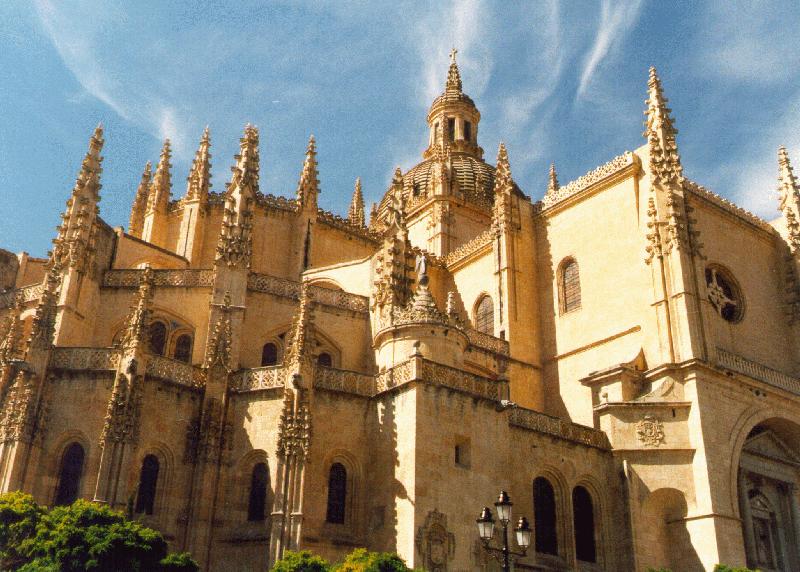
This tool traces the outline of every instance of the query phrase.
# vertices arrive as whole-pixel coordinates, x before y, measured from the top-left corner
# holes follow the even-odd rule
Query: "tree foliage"
[[[359,548],[348,554],[341,563],[331,565],[325,559],[306,550],[298,552],[287,551],[282,559],[276,562],[271,572],[413,572],[397,554],[389,553],[370,552],[363,548]]]
[[[127,518],[121,513],[100,504],[79,500],[71,505],[58,507],[48,510],[38,506],[30,495],[19,493],[0,494],[0,556],[2,569],[16,569],[24,572],[43,571],[63,571],[68,572],[90,570],[101,572],[126,571],[145,571],[196,572],[200,567],[186,554],[167,554],[167,543],[160,533]]]
[[[314,554],[307,550],[296,552],[286,551],[281,559],[276,562],[272,569],[272,572],[329,572],[331,568],[329,563],[321,557]]]

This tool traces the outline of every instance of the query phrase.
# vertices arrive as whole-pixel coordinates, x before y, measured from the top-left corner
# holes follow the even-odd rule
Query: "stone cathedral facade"
[[[397,552],[415,567],[438,571],[495,570],[479,542],[474,519],[503,487],[534,528],[534,542],[518,570],[640,571],[654,565],[685,571],[708,570],[717,562],[785,571],[800,569],[800,194],[785,148],[779,151],[779,218],[767,223],[692,181],[683,172],[671,113],[654,68],[648,82],[644,144],[562,186],[552,167],[547,188],[535,202],[514,181],[507,151],[501,144],[495,166],[486,162],[479,141],[480,112],[467,95],[453,56],[444,90],[428,111],[429,138],[420,163],[405,173],[397,169],[390,187],[367,219],[359,180],[346,218],[322,210],[314,140],[309,143],[294,197],[271,195],[259,186],[259,132],[247,125],[226,188],[210,190],[210,135],[204,132],[183,194],[174,186],[167,141],[154,171],[148,163],[134,198],[128,229],[111,227],[99,217],[103,129],[94,132],[47,259],[0,252],[0,490],[28,490],[43,504],[67,503],[79,497],[107,503],[162,531],[175,549],[190,550],[207,570],[264,570],[287,549],[307,548],[334,560],[358,546]]]

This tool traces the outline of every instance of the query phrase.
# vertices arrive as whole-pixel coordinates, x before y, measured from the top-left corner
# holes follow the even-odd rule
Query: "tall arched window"
[[[575,539],[577,559],[586,562],[596,562],[597,557],[596,550],[594,512],[590,493],[583,486],[578,486],[573,489],[572,495]]]
[[[475,328],[479,331],[490,335],[494,335],[494,308],[492,298],[486,294],[480,300],[476,306],[475,313]]]
[[[167,330],[166,326],[163,322],[155,321],[150,324],[149,332],[150,348],[151,352],[157,355],[164,355],[166,346]]]
[[[74,502],[78,497],[80,489],[80,481],[82,476],[85,453],[83,448],[78,442],[73,442],[66,449],[62,457],[55,499],[55,505],[68,505]]]
[[[318,365],[326,367],[332,367],[332,355],[326,352],[318,354],[317,363]]]
[[[561,313],[567,313],[581,308],[581,291],[578,262],[572,258],[568,258],[561,263],[558,279],[559,298]]]
[[[545,477],[538,477],[533,482],[535,547],[537,552],[555,555],[558,554],[556,508],[554,488]]]
[[[344,524],[345,522],[346,497],[347,493],[347,475],[345,467],[340,463],[335,463],[330,467],[329,478],[329,484],[326,522]]]
[[[149,454],[143,460],[140,475],[137,497],[135,507],[135,512],[139,514],[143,513],[149,515],[153,514],[156,495],[156,491],[159,471],[160,467],[159,461],[155,455]]]
[[[267,496],[269,485],[269,472],[266,463],[258,463],[253,468],[251,478],[250,491],[248,505],[248,521],[252,522],[265,520],[266,516],[267,502]]]
[[[269,366],[276,365],[278,361],[278,349],[276,343],[269,342],[264,345],[262,350],[261,366]]]
[[[191,359],[192,341],[191,335],[187,334],[182,334],[177,339],[175,344],[174,355],[174,359],[187,363],[189,363]]]

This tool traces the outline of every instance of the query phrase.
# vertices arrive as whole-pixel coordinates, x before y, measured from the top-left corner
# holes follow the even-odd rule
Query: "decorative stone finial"
[[[134,350],[144,344],[147,334],[149,326],[149,306],[152,299],[153,276],[153,272],[151,267],[147,264],[141,277],[137,292],[134,297],[134,301],[126,322],[126,326],[121,343],[122,348],[126,350]]]
[[[456,62],[457,49],[453,48],[450,53],[450,64],[447,79],[445,93],[462,93],[462,82],[459,69]]]
[[[210,179],[211,162],[210,164],[211,155],[209,150],[211,145],[210,140],[210,133],[208,125],[204,130],[198,149],[195,155],[190,173],[187,179],[186,201],[198,200],[204,203],[207,199],[209,190],[211,186]]]
[[[350,206],[348,215],[348,219],[350,223],[356,226],[363,227],[365,226],[365,222],[364,203],[360,178],[356,178],[355,187]]]
[[[302,205],[316,208],[317,201],[317,197],[319,193],[318,167],[316,157],[316,152],[315,137],[311,135],[308,142],[304,163],[297,189],[297,199]]]
[[[149,189],[151,184],[152,177],[151,168],[151,162],[147,161],[132,206],[130,215],[128,232],[132,235],[141,238],[147,206]]]
[[[551,195],[557,193],[560,187],[554,163],[551,163],[549,173],[548,186],[547,190],[547,194]]]
[[[389,214],[388,229],[394,232],[406,230],[406,214],[405,210],[406,206],[403,190],[404,183],[402,173],[399,167],[397,167],[394,174],[391,187],[390,196],[391,201],[388,207]]]
[[[671,109],[667,107],[668,99],[664,96],[661,82],[654,67],[651,67],[648,84],[648,94],[644,137],[647,137],[650,154],[650,170],[655,182],[663,184],[681,184],[683,180],[682,166],[676,143],[676,136],[678,132],[671,116]]]
[[[166,211],[169,204],[171,192],[171,154],[170,139],[165,139],[161,152],[159,162],[156,169],[150,189],[148,200],[148,212]]]
[[[495,175],[493,217],[492,225],[495,230],[499,230],[507,227],[511,220],[511,196],[514,188],[508,156],[505,145],[501,142],[499,146]]]
[[[314,317],[313,312],[314,304],[313,297],[306,282],[302,283],[299,307],[295,315],[289,336],[284,362],[289,368],[299,369],[303,362],[309,362],[312,358],[310,344],[314,341],[313,326]]]
[[[778,152],[778,161],[779,173],[778,178],[779,210],[784,211],[788,204],[800,205],[800,190],[792,168],[787,150],[784,146],[780,146]]]

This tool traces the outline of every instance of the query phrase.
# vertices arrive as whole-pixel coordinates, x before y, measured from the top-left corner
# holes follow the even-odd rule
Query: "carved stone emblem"
[[[657,447],[664,442],[665,435],[663,428],[663,423],[652,415],[645,415],[643,419],[637,423],[637,435],[639,440],[646,446],[653,447]]]
[[[447,516],[435,509],[428,513],[424,525],[419,527],[416,538],[416,547],[424,563],[424,569],[433,572],[442,572],[447,570],[447,562],[453,559],[455,552],[455,539],[454,534],[447,531]]]

